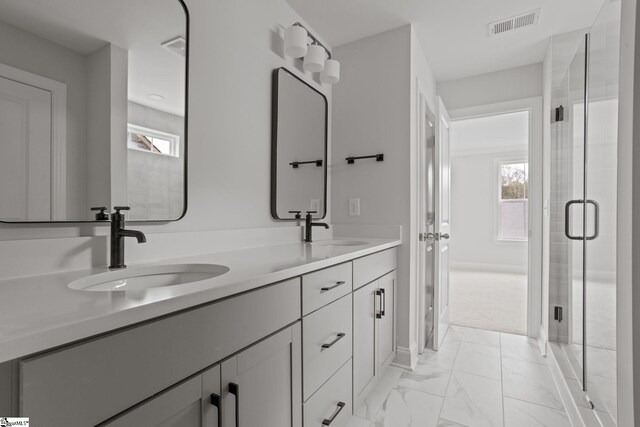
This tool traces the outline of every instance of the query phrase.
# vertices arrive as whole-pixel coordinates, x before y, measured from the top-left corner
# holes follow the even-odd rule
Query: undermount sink
[[[314,243],[315,245],[320,246],[360,246],[368,244],[368,243],[363,241],[347,240],[332,240],[328,241],[319,241]]]
[[[75,290],[108,292],[115,291],[130,291],[187,284],[217,277],[228,272],[229,268],[221,265],[207,264],[171,264],[169,265],[137,266],[88,276],[71,282],[68,287]]]

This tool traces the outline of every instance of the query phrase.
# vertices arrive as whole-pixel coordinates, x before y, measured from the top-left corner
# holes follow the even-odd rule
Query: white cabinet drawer
[[[354,260],[353,263],[353,289],[355,290],[395,269],[397,264],[396,255],[397,249],[393,248]]]
[[[346,425],[352,414],[352,390],[351,386],[352,368],[352,361],[350,360],[340,368],[304,405],[304,427],[322,427],[325,420],[329,421],[331,427],[342,427]]]
[[[352,288],[352,262],[346,263],[331,267],[302,276],[302,309],[303,315],[310,313],[351,292]]]
[[[305,401],[351,357],[352,351],[352,295],[350,294],[311,314],[303,319],[303,395]]]

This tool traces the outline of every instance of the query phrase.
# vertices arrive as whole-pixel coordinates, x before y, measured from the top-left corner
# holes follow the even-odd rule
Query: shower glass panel
[[[583,267],[584,263],[584,240],[583,236],[584,214],[583,208],[585,175],[585,121],[586,111],[585,107],[586,89],[586,69],[587,39],[585,36],[569,68],[568,75],[565,82],[568,92],[568,109],[566,117],[569,129],[566,153],[566,182],[565,186],[567,198],[564,206],[565,224],[565,235],[568,239],[567,258],[568,264],[565,272],[569,286],[569,299],[571,315],[569,319],[569,338],[570,348],[579,364],[573,366],[583,377],[585,365],[584,356],[584,323],[585,319],[583,291],[584,285]]]
[[[607,2],[589,33],[587,110],[588,114],[588,127],[586,141],[586,164],[585,197],[587,201],[585,255],[585,312],[584,349],[586,356],[586,390],[597,411],[607,412],[616,420],[616,234],[617,140],[619,77],[620,1]]]
[[[599,417],[609,417],[607,424],[616,423],[616,239],[617,139],[619,80],[620,1],[606,3],[593,26],[585,36],[553,101],[566,101],[568,108],[561,126],[557,126],[558,132],[553,190],[564,205],[565,247],[557,246],[565,252],[555,254],[566,257],[566,268],[556,271],[567,279],[569,303],[568,353],[581,384]]]

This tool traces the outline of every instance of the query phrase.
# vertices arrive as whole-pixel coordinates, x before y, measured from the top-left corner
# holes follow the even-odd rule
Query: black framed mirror
[[[104,206],[109,212],[114,205],[131,206],[127,220],[151,222],[175,221],[183,217],[187,207],[187,149],[189,34],[189,14],[183,0],[3,0],[0,4],[0,223],[94,222],[99,218],[91,208]]]
[[[271,182],[271,215],[276,220],[297,220],[296,215],[304,216],[307,211],[315,211],[313,218],[320,219],[326,217],[327,183],[328,106],[327,98],[320,92],[285,68],[277,68],[273,73],[272,139]]]

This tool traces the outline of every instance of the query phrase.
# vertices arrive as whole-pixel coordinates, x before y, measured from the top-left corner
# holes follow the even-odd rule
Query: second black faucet
[[[317,226],[321,226],[325,228],[325,229],[329,229],[329,225],[325,223],[319,222],[313,222],[312,214],[317,213],[317,211],[307,211],[305,221],[305,237],[304,242],[311,243],[312,241],[312,227]]]

